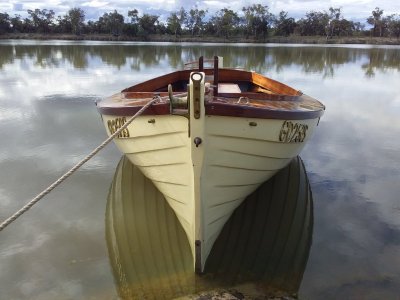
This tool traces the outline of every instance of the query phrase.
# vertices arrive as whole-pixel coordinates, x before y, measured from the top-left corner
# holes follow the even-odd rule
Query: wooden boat
[[[175,299],[182,296],[195,295],[184,299],[221,299],[213,293],[233,290],[244,295],[246,299],[288,299],[298,291],[308,259],[312,239],[313,223],[313,211],[312,194],[306,171],[300,157],[295,157],[288,165],[250,194],[234,212],[225,225],[214,244],[206,263],[204,276],[193,273],[192,254],[186,235],[174,213],[154,184],[123,155],[117,167],[107,200],[106,219],[106,238],[110,262],[119,296],[123,299]]]
[[[325,108],[320,102],[286,85],[256,73],[242,70],[222,68],[222,58],[214,57],[212,67],[207,67],[207,61],[200,57],[199,62],[188,64],[189,68],[164,75],[127,88],[116,94],[97,103],[98,107],[108,134],[112,134],[147,103],[155,97],[159,100],[137,118],[114,140],[119,149],[151,180],[164,196],[175,212],[186,233],[191,246],[196,271],[202,271],[213,244],[224,225],[236,207],[262,183],[288,164],[301,150],[312,135]]]

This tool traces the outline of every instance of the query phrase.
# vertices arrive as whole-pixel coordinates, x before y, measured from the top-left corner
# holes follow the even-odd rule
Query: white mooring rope
[[[88,155],[57,180],[47,188],[39,194],[24,206],[10,217],[4,221],[0,225],[0,232],[20,216],[28,210],[36,203],[60,184],[65,180],[84,164],[88,161],[108,144],[112,140],[117,136],[125,129],[126,129],[131,122],[137,117],[143,113],[146,109],[156,101],[157,101],[161,98],[159,97],[153,99],[145,105],[134,115],[116,131],[111,135],[101,144],[96,148]]]

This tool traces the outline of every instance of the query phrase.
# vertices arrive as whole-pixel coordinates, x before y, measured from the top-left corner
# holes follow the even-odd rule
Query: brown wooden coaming
[[[218,74],[218,82],[223,83],[248,82],[277,94],[290,96],[301,95],[300,92],[284,84],[256,73],[241,70],[231,69],[219,69]],[[188,84],[190,73],[194,70],[180,70],[182,71],[177,71],[137,84],[121,91],[124,93],[131,92],[153,92],[162,89],[166,89],[169,84],[173,84],[180,81],[186,81]],[[211,69],[204,69],[205,75],[214,75],[214,71]]]
[[[172,84],[175,82],[182,81],[186,80],[188,83],[191,70],[183,70],[174,72],[158,77],[149,80],[130,87],[121,91],[124,92],[153,92],[163,88],[167,88],[168,84]]]
[[[301,92],[290,87],[286,85],[274,80],[253,72],[251,81],[255,84],[275,92],[275,93],[283,95],[301,95]]]

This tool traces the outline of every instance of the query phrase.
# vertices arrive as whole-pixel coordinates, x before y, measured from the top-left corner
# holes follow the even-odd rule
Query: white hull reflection
[[[254,296],[268,295],[278,291],[287,295],[295,294],[299,287],[308,257],[311,241],[313,223],[311,191],[302,161],[298,156],[286,167],[252,193],[235,211],[222,230],[211,251],[205,266],[205,275],[198,275],[193,272],[193,260],[190,247],[184,231],[174,212],[158,189],[127,158],[123,157],[117,168],[107,201],[106,223],[107,243],[112,267],[120,297],[124,299],[170,299],[186,295],[212,290],[223,286],[238,290],[243,283],[257,284],[258,290],[249,291]]]

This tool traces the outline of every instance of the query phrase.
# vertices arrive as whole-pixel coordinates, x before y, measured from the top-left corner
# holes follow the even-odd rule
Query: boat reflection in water
[[[262,296],[288,296],[296,294],[299,288],[308,258],[312,237],[313,222],[312,195],[304,165],[299,157],[294,158],[289,165],[263,184],[239,206],[224,227],[213,247],[206,264],[204,274],[198,275],[193,272],[193,258],[187,237],[174,213],[162,195],[148,178],[124,156],[118,165],[109,193],[106,215],[106,232],[109,254],[119,296],[124,299],[170,299],[191,295],[190,299],[198,297],[205,299],[220,295],[227,295],[232,299],[245,297],[250,299]]]

